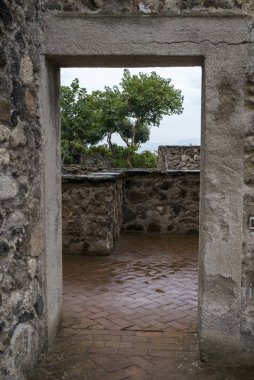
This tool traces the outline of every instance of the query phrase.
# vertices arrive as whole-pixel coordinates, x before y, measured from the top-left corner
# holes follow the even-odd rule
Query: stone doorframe
[[[242,247],[248,224],[244,222],[244,188],[243,133],[248,127],[249,120],[244,103],[244,86],[250,52],[252,46],[251,19],[240,17],[173,16],[169,17],[150,16],[86,16],[73,13],[44,15],[43,24],[44,55],[41,60],[42,68],[40,94],[41,123],[44,129],[44,156],[42,160],[44,171],[43,185],[44,191],[44,240],[46,249],[45,264],[48,338],[51,342],[54,338],[61,318],[62,303],[61,234],[61,178],[59,112],[59,67],[117,67],[172,66],[202,66],[203,73],[202,90],[202,133],[200,232],[199,288],[199,342],[202,359],[244,359],[253,354],[253,342],[248,353],[243,348],[247,342],[241,326],[245,293],[241,293]]]

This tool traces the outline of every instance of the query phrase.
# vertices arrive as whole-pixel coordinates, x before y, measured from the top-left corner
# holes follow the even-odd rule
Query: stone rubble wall
[[[254,126],[253,122],[254,102],[254,49],[249,49],[249,63],[248,71],[246,76],[244,92],[245,118],[245,123],[243,131],[244,137],[244,176],[245,190],[243,198],[244,207],[243,220],[243,232],[242,255],[242,302],[241,325],[241,343],[243,352],[245,352],[247,357],[249,352],[253,352],[254,322],[254,237],[254,231],[249,229],[249,220],[250,216],[254,216],[254,198],[253,194],[254,178]]]
[[[69,174],[77,175],[90,174],[96,172],[98,172],[104,170],[112,170],[109,165],[105,162],[101,162],[101,165],[97,165],[97,162],[92,160],[90,162],[90,160],[84,164],[79,164],[63,165],[62,168],[62,174],[66,175]]]
[[[66,175],[63,177],[62,196],[63,230],[63,253],[78,255],[109,255],[114,249],[115,245],[119,238],[122,224],[122,205],[123,185],[121,176],[115,175],[106,176],[102,173],[97,176],[95,174],[79,176]]]
[[[200,146],[158,146],[158,170],[200,170]]]
[[[142,171],[135,173],[127,173],[126,176],[124,190],[123,217],[123,229],[129,231],[155,232],[184,234],[187,233],[198,233],[199,229],[199,203],[200,181],[200,172],[178,172],[174,173],[170,172]]]
[[[104,157],[98,154],[97,155],[89,156],[83,154],[80,158],[80,164],[85,167],[89,171],[96,171],[106,169],[113,166],[110,159],[106,157]]]
[[[42,242],[42,221],[41,204],[42,200],[41,181],[41,162],[42,140],[41,127],[38,115],[39,102],[38,95],[41,44],[40,39],[39,10],[38,1],[6,1],[0,0],[0,7],[0,380],[11,374],[19,376],[35,363],[37,355],[45,346],[47,342],[45,320],[45,294],[43,285],[45,282],[43,256],[44,248]]]
[[[70,165],[63,165],[62,168],[62,174],[65,175],[84,175],[89,174],[90,171],[87,170],[86,166],[81,165],[77,164],[74,164]],[[92,171],[95,172],[96,170]]]
[[[87,172],[93,172],[98,171],[112,167],[112,160],[99,154],[88,155],[84,154],[74,154],[73,157],[73,163],[70,165],[65,165],[62,167],[68,171],[68,167],[76,166],[80,166],[84,168]]]
[[[63,252],[67,254],[80,255],[107,255],[112,253],[119,238],[121,230],[142,232],[185,233],[198,233],[199,227],[199,172],[182,172],[174,173],[143,170],[129,170],[124,173],[107,175],[102,173],[87,175],[64,175],[62,191],[63,219]]]
[[[79,12],[89,14],[118,14],[133,13],[131,14],[142,13],[146,14],[155,13],[161,14],[188,13],[221,13],[225,12],[240,13],[249,13],[254,12],[254,5],[252,0],[117,0],[119,1],[111,0],[45,0],[43,3],[43,11],[50,11]]]

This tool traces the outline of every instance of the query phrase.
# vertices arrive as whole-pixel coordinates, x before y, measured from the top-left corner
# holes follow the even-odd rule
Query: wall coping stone
[[[87,174],[83,175],[71,174],[62,174],[62,183],[83,183],[88,182],[92,183],[109,182],[114,182],[121,178],[138,175],[145,176],[154,175],[163,176],[167,176],[169,175],[173,177],[179,176],[196,175],[200,176],[200,170],[169,170],[161,171],[163,170],[145,169],[115,169],[115,170],[104,172],[104,171]]]
[[[212,11],[210,12],[202,10],[199,11],[195,10],[195,12],[186,10],[181,12],[164,12],[160,13],[156,12],[144,13],[140,14],[135,12],[122,14],[123,13],[110,13],[102,12],[99,14],[93,14],[80,11],[70,11],[72,12],[64,11],[51,11],[51,16],[52,14],[57,18],[76,18],[103,19],[115,19],[113,18],[121,19],[128,18],[132,19],[149,18],[149,19],[154,18],[158,19],[167,18],[213,18],[244,19],[248,19],[252,20],[253,16],[246,12],[238,13],[234,10],[223,11],[217,10],[216,12]],[[43,18],[48,18],[53,17],[46,14]]]
[[[122,177],[122,173],[90,173],[92,174],[84,175],[78,175],[74,174],[70,175],[62,175],[62,182],[65,183],[83,183],[88,182],[92,183],[109,182],[114,182],[120,177]]]
[[[200,174],[200,170],[167,170],[149,169],[128,169],[124,171],[125,175],[133,176],[134,175],[154,175],[156,174],[162,176],[166,176],[170,174],[170,175],[175,176],[187,175],[192,174]]]
[[[202,147],[199,145],[159,145],[159,148],[163,148],[178,149],[192,149],[196,148],[200,149]]]

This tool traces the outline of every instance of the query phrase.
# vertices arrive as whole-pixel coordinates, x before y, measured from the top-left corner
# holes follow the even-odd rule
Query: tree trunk
[[[133,167],[131,162],[131,158],[132,154],[130,153],[128,153],[128,155],[126,159],[126,164],[127,168],[128,168],[132,169]]]
[[[112,139],[112,135],[110,132],[107,136],[107,141],[109,148],[113,154],[115,152],[112,142],[111,137]]]
[[[62,157],[62,165],[64,165],[66,159],[69,152],[70,147],[70,143],[68,141],[68,144],[66,148]]]

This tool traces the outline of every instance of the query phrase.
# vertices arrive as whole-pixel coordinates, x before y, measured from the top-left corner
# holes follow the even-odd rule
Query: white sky
[[[174,67],[168,68],[154,67],[152,68],[131,68],[130,71],[132,74],[142,72],[147,73],[154,71],[161,76],[167,78],[171,78],[175,88],[181,89],[184,96],[184,111],[182,115],[168,116],[164,117],[159,128],[155,127],[151,127],[151,133],[149,142],[142,145],[142,150],[147,149],[156,150],[159,145],[179,145],[200,144],[201,124],[201,67],[178,68]],[[61,85],[70,85],[74,78],[79,78],[81,87],[85,87],[90,92],[94,90],[102,90],[106,86],[118,85],[121,80],[123,72],[123,68],[70,68],[66,69],[61,69]],[[120,144],[122,139],[116,137],[114,141]]]

